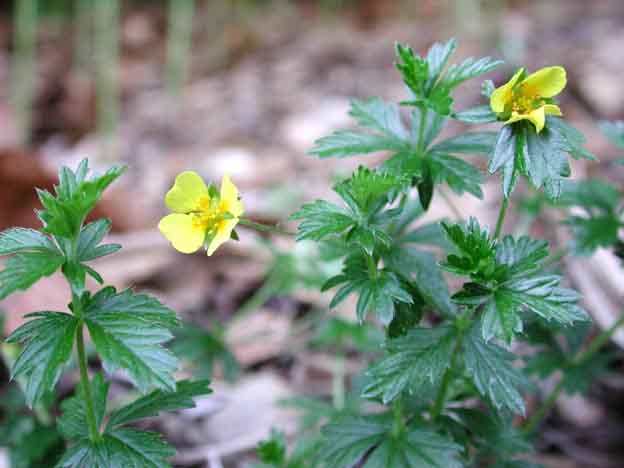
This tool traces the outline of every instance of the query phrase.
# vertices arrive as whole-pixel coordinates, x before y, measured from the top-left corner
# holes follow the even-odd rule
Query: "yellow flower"
[[[492,94],[490,100],[491,109],[498,114],[499,118],[506,120],[505,125],[522,120],[529,120],[535,127],[538,133],[543,129],[546,115],[562,116],[561,110],[554,102],[552,98],[560,93],[566,85],[566,72],[564,68],[559,66],[554,66],[541,69],[528,76],[524,68],[519,69],[506,84],[496,89]]]
[[[202,246],[207,246],[207,255],[211,256],[219,246],[230,239],[233,231],[244,211],[243,206],[238,197],[238,190],[227,175],[223,177],[219,194],[214,186],[208,187],[197,173],[192,171],[187,171],[179,174],[176,179],[174,185],[166,195],[164,204],[175,213],[166,216],[161,220],[158,227],[162,233],[172,244],[175,249],[183,253],[193,253],[199,250]]]

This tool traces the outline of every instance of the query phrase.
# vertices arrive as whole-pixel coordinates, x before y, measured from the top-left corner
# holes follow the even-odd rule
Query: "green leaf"
[[[298,241],[306,239],[317,240],[321,240],[333,234],[339,234],[355,224],[355,222],[348,211],[338,206],[322,200],[317,200],[315,202],[303,205],[298,212],[291,215],[290,219],[297,220],[303,220],[299,225],[297,239]]]
[[[451,300],[447,284],[441,272],[437,266],[436,258],[433,254],[413,248],[401,247],[393,247],[384,258],[389,268],[399,274],[413,285],[419,292],[428,304],[445,317],[452,317],[456,315],[457,311],[455,306]]]
[[[612,144],[621,149],[624,149],[624,122],[620,121],[610,122],[606,121],[602,121],[599,125],[603,133],[608,139]]]
[[[484,178],[479,170],[471,164],[463,160],[450,155],[435,152],[431,154],[432,169],[435,179],[446,182],[451,189],[459,195],[468,192],[480,199],[484,197],[480,185],[484,183]]]
[[[481,228],[476,218],[471,217],[466,223],[462,223],[450,224],[443,221],[441,224],[448,238],[457,249],[458,254],[452,254],[447,257],[446,261],[440,263],[441,268],[445,269],[459,275],[470,276],[474,278],[486,279],[490,277],[494,274],[496,267],[496,241],[490,238],[489,230]]]
[[[108,233],[111,227],[111,221],[107,219],[100,219],[83,227],[79,235],[76,253],[77,259],[82,262],[90,261],[103,256],[111,254],[119,250],[122,246],[115,244],[99,245],[104,238]]]
[[[352,176],[336,185],[334,189],[351,209],[354,214],[358,213],[363,215],[367,215],[378,211],[390,201],[392,194],[401,190],[405,185],[406,179],[391,174],[369,169],[363,166],[359,166]]]
[[[511,194],[516,182],[517,167],[516,156],[518,145],[516,136],[511,125],[504,125],[501,129],[498,135],[497,141],[491,156],[488,168],[489,172],[493,174],[502,168],[503,172],[503,194],[507,199]],[[524,151],[524,144],[522,148]]]
[[[444,140],[434,145],[430,150],[431,153],[440,153],[444,154],[453,153],[480,155],[490,155],[495,146],[497,134],[494,132],[467,132]]]
[[[453,327],[441,325],[433,328],[416,328],[411,330],[404,336],[387,341],[385,346],[387,354],[384,358],[372,366],[367,372],[370,382],[364,390],[364,397],[371,398],[381,397],[384,404],[388,404],[402,392],[406,390],[413,394],[417,394],[421,386],[425,385],[432,386],[438,385],[444,373],[450,364],[457,337]]]
[[[45,392],[53,390],[62,372],[63,366],[70,359],[75,335],[79,322],[77,318],[69,314],[58,312],[45,311],[33,313],[25,316],[33,319],[18,328],[5,340],[9,343],[16,342],[26,343],[11,370],[11,380],[23,375],[26,379],[26,400],[29,407],[40,400]]]
[[[401,121],[397,107],[378,98],[372,98],[366,101],[352,100],[349,114],[358,124],[361,128],[355,131],[351,130],[340,130],[328,136],[317,140],[310,154],[323,158],[330,157],[344,157],[381,151],[401,152],[409,149],[410,145],[407,132]]]
[[[58,420],[59,429],[66,439],[75,439],[88,437],[89,433],[82,386],[78,385],[77,395],[66,399],[61,403],[62,415]],[[100,373],[94,375],[90,382],[92,399],[93,399],[96,424],[97,429],[101,428],[106,409],[107,399],[110,383],[104,379]]]
[[[462,111],[453,113],[452,116],[455,119],[462,122],[470,124],[484,124],[493,122],[497,121],[496,113],[492,111],[490,105],[481,105]]]
[[[71,239],[78,234],[81,224],[103,194],[104,190],[125,171],[124,167],[114,166],[102,175],[94,175],[87,179],[88,166],[86,160],[81,163],[75,173],[66,167],[62,167],[59,173],[59,185],[55,186],[55,192],[56,196],[45,190],[38,190],[37,192],[44,209],[37,212],[38,216],[44,225],[44,231],[58,238]]]
[[[120,428],[106,433],[99,440],[94,442],[87,438],[82,439],[68,449],[56,466],[60,468],[98,468],[121,467],[161,468],[171,468],[168,459],[175,454],[175,449],[161,440],[161,436],[155,433],[138,431],[131,429]]]
[[[419,197],[423,210],[427,211],[433,198],[434,186],[435,188],[434,176],[432,172],[430,161],[427,160],[422,162],[421,173],[421,179],[417,186]]]
[[[348,256],[343,267],[343,274],[328,281],[323,290],[345,283],[338,291],[330,303],[330,308],[334,308],[347,297],[355,291],[359,296],[356,308],[356,313],[359,321],[363,322],[370,311],[374,311],[378,318],[384,325],[388,325],[392,320],[395,312],[395,303],[400,302],[410,304],[414,301],[404,288],[396,275],[390,271],[377,269],[370,271],[366,253],[362,252]]]
[[[143,392],[152,386],[169,390],[175,390],[175,381],[171,375],[178,367],[177,359],[167,350],[160,345],[173,337],[169,329],[177,327],[179,323],[173,311],[149,296],[135,294],[129,290],[117,294],[113,288],[104,288],[95,295],[84,312],[84,319],[96,348],[103,362],[105,370],[110,374],[119,368],[124,369],[137,387]]]
[[[65,260],[61,253],[57,250],[36,251],[20,253],[11,257],[6,261],[4,269],[0,273],[0,300],[19,290],[25,290],[29,288],[40,279],[51,275],[58,270]]]
[[[205,380],[201,381],[191,381],[185,380],[177,382],[175,392],[170,392],[157,389],[127,405],[112,412],[108,424],[109,428],[141,419],[155,416],[164,411],[171,411],[195,407],[194,397],[205,395],[212,392],[209,386],[209,381]]]
[[[489,72],[504,62],[490,57],[485,57],[478,59],[470,57],[466,59],[461,64],[451,65],[441,81],[441,85],[449,89],[453,89],[455,87],[468,80]]]
[[[428,66],[428,74],[427,89],[431,90],[436,83],[449,60],[451,55],[453,54],[457,47],[457,43],[456,39],[452,38],[446,43],[435,43],[429,48],[426,59]]]
[[[239,371],[239,366],[236,358],[219,332],[215,332],[209,331],[197,326],[186,325],[177,333],[171,347],[175,354],[183,360],[191,364],[191,368],[194,376],[202,378],[211,379],[215,370],[215,366],[220,362],[225,379],[230,382],[234,381]]]
[[[462,343],[463,354],[467,372],[473,381],[481,395],[489,399],[497,409],[506,408],[514,412],[524,415],[525,411],[524,403],[518,389],[524,382],[521,373],[513,367],[512,363],[515,359],[515,355],[493,343],[489,343],[483,340],[478,322],[465,337]]]
[[[48,236],[36,230],[18,227],[5,230],[0,235],[0,255],[5,255],[17,253],[32,252],[43,253],[52,252],[57,253],[58,249]]]
[[[329,424],[321,428],[325,441],[319,452],[326,465],[331,467],[352,468],[359,465],[365,468],[459,468],[463,465],[457,460],[461,447],[432,431],[424,428],[414,428],[394,436],[392,431],[393,421],[389,414],[359,417],[355,416],[345,417],[335,423]],[[362,465],[357,464],[366,457]]]
[[[268,440],[262,441],[258,444],[256,451],[259,459],[263,463],[278,467],[283,466],[286,461],[286,438],[284,433],[273,429],[270,437]]]

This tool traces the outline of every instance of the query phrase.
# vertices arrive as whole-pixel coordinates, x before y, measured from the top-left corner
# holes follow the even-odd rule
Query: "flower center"
[[[193,227],[205,231],[213,230],[219,222],[223,220],[223,215],[219,209],[219,199],[203,196],[199,198],[197,205],[197,210],[193,212]]]
[[[526,114],[544,105],[545,102],[540,95],[534,95],[528,96],[521,91],[523,90],[519,90],[519,92],[514,92],[512,99],[512,111],[521,114]]]

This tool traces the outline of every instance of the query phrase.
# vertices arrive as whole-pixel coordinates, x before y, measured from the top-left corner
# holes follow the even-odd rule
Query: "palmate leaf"
[[[191,408],[195,407],[194,397],[210,394],[209,381],[205,380],[199,381],[191,381],[185,380],[177,383],[175,392],[169,392],[157,389],[127,405],[112,412],[108,424],[109,427],[124,424],[145,418],[156,416],[159,412]]]
[[[395,436],[392,431],[393,421],[390,414],[364,416],[348,416],[321,428],[325,441],[318,451],[328,467],[352,468],[358,466],[365,468],[459,468],[463,465],[457,460],[462,447],[426,428],[410,428],[404,433]],[[363,464],[359,465],[365,455],[367,455]]]
[[[376,269],[373,273],[369,269],[369,263],[366,257],[368,254],[364,252],[355,252],[346,258],[343,268],[343,273],[328,280],[322,287],[322,292],[341,285],[330,303],[330,308],[334,308],[354,292],[359,295],[357,303],[356,312],[359,321],[363,322],[371,310],[384,325],[388,325],[393,319],[395,312],[395,303],[401,303],[412,304],[413,300],[409,293],[405,290],[398,277],[391,271]]]
[[[323,158],[330,157],[344,157],[371,153],[381,151],[389,151],[395,153],[408,151],[410,147],[409,135],[402,123],[398,109],[396,105],[385,102],[378,98],[372,98],[366,101],[352,100],[351,105],[350,116],[355,119],[361,129],[355,130],[341,130],[317,140],[310,154]]]
[[[175,449],[162,440],[159,434],[124,428],[122,425],[155,415],[162,411],[169,411],[194,407],[193,397],[210,393],[207,381],[192,382],[188,381],[179,382],[176,392],[167,392],[156,390],[113,412],[106,423],[102,428],[106,409],[109,384],[100,374],[96,374],[90,382],[96,418],[96,426],[101,434],[100,439],[94,442],[89,437],[83,401],[80,389],[77,395],[67,399],[62,404],[63,414],[59,420],[59,427],[65,437],[76,441],[67,451],[56,466],[61,467],[107,468],[112,467],[138,467],[171,468],[168,459],[175,454]]]
[[[160,434],[149,432],[144,432],[131,429],[121,428],[105,433],[96,443],[87,438],[82,439],[67,450],[62,458],[57,464],[56,468],[99,468],[122,467],[162,468],[171,468],[168,459],[175,454],[175,449],[162,440]]]
[[[523,121],[510,125],[504,125],[501,129],[498,140],[490,159],[489,172],[494,173],[502,169],[503,181],[503,192],[506,198],[510,196],[519,175],[525,175],[529,181],[536,189],[543,188],[547,196],[552,199],[556,199],[561,195],[563,180],[570,176],[571,172],[568,155],[576,159],[584,159],[595,160],[594,156],[584,148],[585,139],[582,134],[557,117],[548,116],[546,120],[546,127],[539,133],[535,132],[534,128]]]
[[[63,166],[59,172],[59,183],[55,188],[55,195],[45,190],[37,190],[38,196],[44,208],[36,213],[44,225],[44,231],[61,239],[70,239],[77,235],[81,225],[87,215],[94,207],[106,188],[125,171],[124,167],[114,166],[102,175],[93,175],[87,179],[89,170],[87,160],[83,160],[75,171]]]
[[[9,343],[17,342],[24,343],[24,348],[15,362],[11,370],[11,378],[15,379],[23,375],[26,379],[25,395],[27,404],[31,407],[42,398],[45,392],[53,390],[61,374],[64,365],[70,359],[77,328],[79,324],[78,319],[72,315],[60,312],[45,311],[33,313],[25,316],[32,319],[17,329],[5,340]]]
[[[450,241],[456,248],[458,253],[449,255],[445,261],[439,264],[445,270],[461,275],[470,276],[477,279],[489,279],[496,271],[496,243],[490,236],[489,230],[480,226],[476,218],[471,217],[466,223],[451,224],[443,221],[441,225]]]
[[[99,245],[110,230],[112,224],[110,220],[106,219],[100,219],[87,225],[82,228],[78,240],[76,255],[77,259],[81,262],[90,261],[113,253],[121,249],[121,245],[117,244],[111,244]]]
[[[50,238],[46,235],[37,230],[17,227],[8,229],[0,233],[0,255],[7,255],[16,253],[31,252],[45,253],[48,252],[58,252],[57,248]]]
[[[516,358],[514,354],[493,343],[487,343],[482,337],[478,322],[465,337],[462,342],[463,357],[468,375],[472,379],[480,394],[489,399],[497,409],[506,408],[516,413],[524,415],[525,408],[523,400],[517,388],[525,384],[522,374],[511,365]]]
[[[26,290],[40,279],[51,275],[57,271],[65,261],[65,257],[55,248],[54,250],[50,249],[35,251],[28,251],[14,255],[7,260],[3,269],[0,273],[0,299],[4,299],[11,294],[19,290]]]
[[[444,154],[451,153],[455,153],[477,155],[487,156],[491,154],[497,142],[497,134],[494,132],[468,132],[444,140],[432,146],[430,150],[431,153],[440,153]]]
[[[355,221],[347,210],[331,203],[321,200],[315,202],[303,205],[297,212],[291,215],[290,219],[295,220],[302,220],[298,228],[297,241],[306,239],[317,240],[321,240],[330,235],[335,234],[339,234],[355,224]]]
[[[490,105],[480,105],[466,110],[453,113],[452,117],[459,121],[470,124],[483,124],[497,121],[497,117],[496,113],[492,111]]]
[[[387,355],[367,371],[371,381],[364,390],[364,396],[370,398],[380,397],[385,405],[391,401],[404,390],[414,393],[418,393],[420,387],[424,385],[433,386],[437,385],[450,364],[456,341],[455,328],[441,325],[433,328],[415,328],[411,330],[404,336],[390,340],[385,345]]]
[[[471,164],[463,160],[450,155],[439,153],[432,153],[431,156],[433,178],[445,182],[456,194],[461,195],[465,192],[470,193],[478,198],[483,198],[483,193],[481,187],[485,179],[479,170]]]
[[[177,369],[177,359],[161,345],[172,338],[171,329],[177,327],[179,323],[173,311],[149,296],[135,294],[129,290],[119,293],[109,287],[101,290],[93,297],[84,312],[84,319],[96,348],[103,362],[105,370],[110,374],[119,368],[124,369],[137,387],[143,392],[152,386],[171,390],[175,390],[175,382],[171,373]]]
[[[454,317],[457,312],[456,308],[450,297],[448,286],[440,270],[437,266],[436,258],[432,253],[406,246],[398,247],[392,247],[384,258],[389,268],[401,275],[405,280],[410,282],[419,292],[426,302],[433,307],[445,317]]]

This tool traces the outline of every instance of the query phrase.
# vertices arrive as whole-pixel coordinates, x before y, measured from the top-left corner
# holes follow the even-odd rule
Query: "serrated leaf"
[[[453,65],[447,71],[442,79],[442,85],[450,89],[451,89],[470,79],[489,72],[498,66],[503,63],[503,61],[487,57],[477,59],[472,57],[469,57],[459,64]]]
[[[462,345],[464,360],[468,374],[473,381],[481,395],[489,399],[497,409],[506,408],[514,412],[524,415],[525,411],[524,403],[518,389],[523,383],[523,378],[520,372],[511,365],[515,359],[515,355],[493,343],[484,341],[481,335],[481,327],[477,323],[463,339]]]
[[[82,386],[78,385],[77,395],[66,399],[61,403],[62,415],[58,420],[59,429],[66,439],[75,439],[88,437],[89,433]],[[110,383],[104,379],[102,375],[98,373],[90,380],[90,383],[97,429],[101,428],[102,423],[106,410],[107,399]]]
[[[5,340],[9,343],[16,342],[26,343],[11,370],[11,379],[24,375],[26,378],[26,401],[29,407],[40,400],[46,391],[53,390],[61,374],[64,365],[70,359],[76,332],[79,322],[77,318],[69,314],[58,312],[45,311],[33,313],[26,316],[33,319],[23,325],[16,330]]]
[[[453,191],[459,195],[468,192],[480,199],[484,197],[481,187],[485,180],[480,171],[471,164],[463,160],[450,155],[435,152],[431,154],[432,167],[432,171],[436,180],[444,181]]]
[[[380,270],[370,271],[365,252],[353,254],[346,259],[343,268],[343,275],[339,276],[346,281],[335,295],[330,304],[330,308],[334,308],[353,292],[359,295],[356,310],[358,321],[363,322],[370,311],[373,311],[383,324],[387,325],[392,321],[395,311],[395,303],[400,302],[411,304],[413,300],[408,292],[404,289],[396,275],[392,271]],[[342,284],[342,280],[331,284]]]
[[[191,381],[186,380],[177,382],[175,392],[169,392],[157,389],[131,403],[112,412],[108,424],[109,428],[141,419],[154,416],[163,411],[171,411],[195,407],[194,397],[205,395],[212,392],[209,386],[209,381]]]
[[[169,458],[175,454],[175,449],[166,443],[162,441],[160,434],[123,428],[105,433],[100,440],[94,442],[87,438],[81,440],[69,448],[56,466],[60,468],[99,468],[122,467],[160,468],[170,468]]]
[[[462,122],[470,124],[484,124],[494,122],[498,119],[497,118],[496,113],[494,113],[489,105],[481,105],[462,111],[453,113],[452,116],[455,119]]]
[[[385,102],[378,98],[372,98],[366,101],[352,100],[349,115],[356,120],[362,130],[341,130],[316,141],[310,154],[316,155],[322,158],[331,157],[344,157],[381,151],[402,152],[410,148],[409,136],[401,121],[401,118],[396,105]]]
[[[62,167],[59,173],[59,185],[55,186],[56,196],[45,190],[37,190],[43,209],[36,213],[44,225],[44,231],[58,238],[71,239],[78,234],[81,224],[103,194],[104,190],[125,171],[125,167],[114,166],[102,175],[94,175],[90,178],[86,178],[88,168],[86,162],[80,165],[75,173],[66,167]]]
[[[490,236],[489,230],[481,228],[476,218],[471,217],[466,223],[461,223],[451,224],[443,221],[441,224],[450,242],[456,247],[458,254],[450,254],[445,261],[439,264],[442,268],[460,275],[470,276],[474,278],[488,278],[495,273],[496,266],[495,262],[496,256],[496,242]]]
[[[50,238],[37,230],[17,227],[8,229],[0,233],[0,255],[4,255],[27,252],[37,252],[41,253],[50,252],[58,252],[56,245],[52,242]]]
[[[428,66],[428,74],[427,89],[430,90],[433,88],[454,51],[457,49],[457,43],[456,39],[452,38],[445,43],[435,43],[429,48],[426,59]]]
[[[19,290],[26,290],[40,279],[51,275],[58,270],[65,260],[61,253],[57,250],[43,250],[37,251],[19,253],[9,258],[5,263],[4,268],[0,273],[0,300]]]
[[[455,306],[451,300],[447,284],[440,270],[437,266],[435,256],[431,253],[412,248],[403,247],[401,248],[392,248],[384,258],[387,263],[389,268],[395,271],[409,281],[417,289],[428,304],[429,304],[445,317],[452,317],[456,315],[457,311]]]
[[[444,140],[434,145],[430,150],[431,153],[440,153],[444,154],[453,153],[480,155],[486,156],[490,154],[495,146],[497,135],[495,132],[467,132]]]
[[[367,374],[370,378],[370,382],[364,390],[364,396],[368,398],[380,397],[385,405],[402,392],[407,390],[411,393],[418,393],[420,387],[424,384],[437,385],[450,364],[456,341],[456,333],[453,327],[441,325],[434,328],[416,328],[408,331],[407,335],[389,340],[385,346],[387,355],[368,370]]]
[[[337,422],[324,426],[321,431],[326,440],[318,451],[328,467],[352,468],[368,454],[362,466],[364,468],[459,468],[463,465],[457,460],[462,447],[426,428],[414,428],[396,436],[392,434],[393,420],[388,414],[360,417],[354,416],[345,417]]]
[[[105,288],[96,294],[84,312],[84,319],[96,348],[108,373],[112,373],[119,368],[124,369],[138,388],[144,392],[151,386],[175,391],[175,381],[171,375],[178,367],[177,359],[167,350],[160,345],[173,337],[169,329],[177,327],[179,323],[173,311],[149,296],[138,295],[129,290],[117,294],[113,288]]]
[[[82,228],[78,240],[76,255],[78,261],[83,262],[90,261],[95,259],[118,251],[122,246],[115,244],[99,245],[111,228],[111,221],[107,219],[100,219],[87,225]]]
[[[333,234],[339,234],[355,224],[355,222],[348,211],[338,206],[322,200],[317,200],[315,202],[303,205],[297,212],[290,216],[292,220],[304,220],[299,224],[298,231],[297,240],[311,239],[312,240],[321,240]]]

